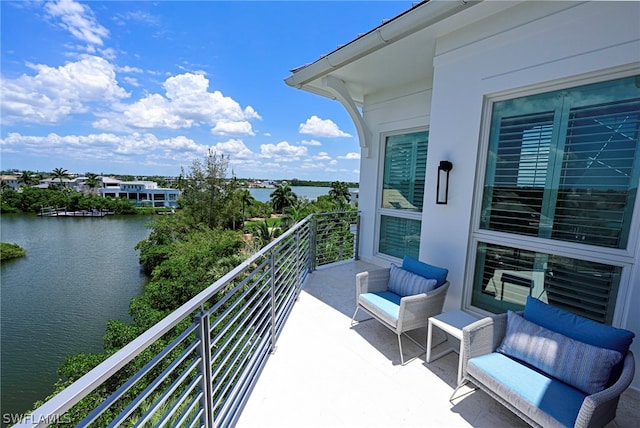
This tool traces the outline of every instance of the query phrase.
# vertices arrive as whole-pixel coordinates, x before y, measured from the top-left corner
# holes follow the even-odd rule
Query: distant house
[[[445,306],[484,315],[522,309],[526,298],[530,295],[587,317],[636,332],[633,348],[637,366],[640,356],[640,200],[637,196],[640,170],[640,2],[506,1],[429,1],[421,3],[313,62],[293,70],[286,84],[340,102],[354,121],[361,151],[359,209],[361,213],[360,258],[378,264],[399,263],[405,254],[448,268],[451,285]],[[640,370],[636,370],[633,386],[640,389]]]
[[[66,178],[62,179],[54,178],[46,178],[40,180],[38,185],[31,186],[37,188],[47,189],[51,187],[60,188],[68,188],[76,190],[77,178]]]
[[[99,190],[101,197],[123,198],[128,200],[138,206],[163,207],[170,207],[174,208],[178,206],[177,200],[180,193],[178,189],[158,187],[157,183],[152,181],[120,181],[116,179],[107,177],[102,177],[102,186]]]
[[[13,190],[16,191],[18,190],[19,186],[18,176],[14,175],[0,175],[0,181]]]

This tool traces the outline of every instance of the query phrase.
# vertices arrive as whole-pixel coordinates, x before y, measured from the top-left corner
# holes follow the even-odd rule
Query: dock
[[[55,208],[49,207],[45,208],[43,207],[38,215],[44,217],[93,217],[91,218],[99,217],[103,217],[107,215],[113,215],[115,212],[107,210],[102,209],[102,210],[95,209],[89,210],[69,211],[65,208]]]

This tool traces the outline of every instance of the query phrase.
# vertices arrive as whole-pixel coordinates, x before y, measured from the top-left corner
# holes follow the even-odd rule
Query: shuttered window
[[[527,296],[533,296],[560,308],[603,323],[611,323],[622,268],[600,263],[494,244],[482,243],[478,246],[474,284],[473,305],[495,313],[503,312],[509,309],[514,311],[521,310],[525,305]]]
[[[421,222],[418,220],[388,216],[382,215],[380,223],[380,241],[379,248],[380,252],[398,258],[403,258],[406,254],[418,260],[421,228]]]
[[[495,103],[490,141],[488,173],[486,177],[481,228],[613,248],[626,248],[639,175],[638,146],[640,127],[640,98],[633,79],[624,79],[631,88],[624,99],[615,99],[625,95],[621,90],[624,82],[608,83]],[[590,100],[601,100],[613,97],[612,101],[583,105]]]
[[[382,208],[422,212],[424,194],[428,133],[424,132],[390,136],[386,138]]]
[[[544,259],[544,266],[539,263],[533,267],[516,269],[535,272],[542,298],[552,303],[602,322],[611,322],[614,307],[611,298],[617,291],[620,268],[612,265],[605,249],[627,249],[640,172],[640,80],[636,77],[615,80],[496,102],[492,106],[486,171],[478,235],[484,230],[542,239],[569,243],[600,247],[608,256],[604,264],[565,257],[559,265],[560,255],[534,252],[538,261]],[[497,254],[495,249],[489,251],[482,242],[478,247],[473,298],[477,305],[493,311],[521,305],[525,302],[505,302],[495,294],[490,302],[485,291],[492,261],[485,253]],[[527,240],[529,246],[544,245],[542,240]],[[591,253],[598,259],[598,251]]]
[[[380,217],[379,252],[390,256],[402,258],[406,254],[418,258],[421,223],[421,213],[423,208],[424,198],[427,154],[428,144],[428,131],[415,132],[388,136],[385,138],[384,153],[383,180],[381,193]]]

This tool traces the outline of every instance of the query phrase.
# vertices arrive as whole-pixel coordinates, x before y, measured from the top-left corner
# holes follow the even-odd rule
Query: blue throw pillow
[[[428,279],[405,270],[391,263],[388,290],[402,297],[419,294],[426,293],[436,288],[436,279]]]
[[[446,280],[448,273],[448,269],[443,268],[424,263],[412,258],[409,256],[404,256],[402,266],[403,269],[429,279],[436,279],[437,283],[436,287],[443,285]]]
[[[590,395],[601,391],[605,389],[609,381],[613,367],[622,360],[622,356],[619,352],[604,348],[593,346],[565,336],[528,321],[512,311],[508,311],[505,337],[496,351],[525,362],[549,375],[562,381]]]
[[[633,332],[626,330],[599,323],[552,306],[530,296],[528,296],[524,312],[525,319],[546,328],[579,341],[595,346],[618,351],[625,357],[635,335]]]

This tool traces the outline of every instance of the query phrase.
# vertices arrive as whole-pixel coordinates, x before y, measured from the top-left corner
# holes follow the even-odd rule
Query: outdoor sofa
[[[632,381],[635,369],[633,356],[629,348],[635,334],[630,331],[619,329],[577,316],[549,305],[529,296],[523,313],[512,312],[482,319],[464,328],[462,358],[463,376],[458,388],[470,381],[532,426],[553,427],[601,427],[614,419],[620,396]]]

